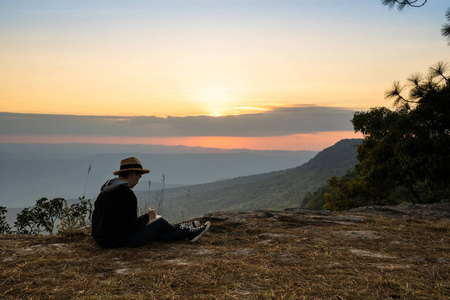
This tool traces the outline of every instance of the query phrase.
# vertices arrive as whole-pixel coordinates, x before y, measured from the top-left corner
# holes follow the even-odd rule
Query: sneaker
[[[188,222],[179,224],[179,229],[183,229],[196,228],[200,227],[200,222],[198,221],[190,221],[192,222]]]
[[[210,227],[211,223],[208,221],[203,226],[196,228],[192,228],[192,226],[189,230],[188,238],[191,243],[192,241],[192,243],[198,240],[203,234],[207,232]]]

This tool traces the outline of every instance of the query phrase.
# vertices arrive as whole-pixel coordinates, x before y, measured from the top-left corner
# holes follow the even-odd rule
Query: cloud
[[[128,136],[157,137],[206,136],[234,136],[249,137],[282,136],[296,134],[329,131],[351,131],[353,128],[350,121],[355,111],[341,108],[316,106],[307,107],[285,107],[262,113],[226,116],[219,117],[203,116],[169,117],[165,118],[150,116],[133,116],[129,117],[117,116],[87,116],[30,114],[0,113],[0,135],[43,135]]]

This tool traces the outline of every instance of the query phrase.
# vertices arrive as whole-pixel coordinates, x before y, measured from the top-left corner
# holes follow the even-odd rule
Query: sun
[[[247,89],[217,87],[205,88],[196,93],[196,99],[203,112],[200,114],[215,117],[248,114],[263,113],[271,110],[278,105],[272,103],[256,102],[248,99],[245,93]],[[248,101],[242,100],[247,99]]]
[[[236,97],[232,90],[223,88],[210,88],[202,90],[199,94],[199,100],[207,115],[217,117],[228,115],[235,114],[234,109],[236,102]]]

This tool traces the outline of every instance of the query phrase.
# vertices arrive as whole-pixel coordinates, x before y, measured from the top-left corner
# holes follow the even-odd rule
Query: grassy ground
[[[87,231],[80,231],[67,235],[33,237],[17,235],[0,235],[0,299],[244,299],[450,299],[450,220],[400,216],[332,214],[324,215],[295,210],[283,212],[234,213],[209,216],[201,221],[212,219],[212,229],[196,243],[181,242],[175,243],[153,243],[137,249],[121,249],[105,250],[98,247],[91,239]]]

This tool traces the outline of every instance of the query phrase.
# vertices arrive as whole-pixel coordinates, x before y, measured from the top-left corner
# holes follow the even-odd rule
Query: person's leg
[[[186,237],[189,231],[190,230],[183,230],[177,229],[177,227],[169,223],[165,219],[161,218],[145,227],[137,232],[133,233],[128,241],[125,246],[130,247],[137,247],[145,244],[150,241],[154,241],[158,240],[163,241],[173,241],[180,240]]]
[[[180,228],[180,225],[171,225],[179,229],[171,231],[163,232],[160,238],[161,241],[177,241],[186,238],[191,242],[195,242],[205,233],[209,230],[211,224],[208,220],[203,226],[193,227],[199,224],[198,220],[194,222],[198,222],[198,224],[190,224],[186,223]]]
[[[210,222],[206,222],[206,224],[202,226],[196,228],[192,227],[187,227],[179,230],[179,225],[174,225],[169,223],[165,219],[161,218],[135,233],[133,233],[128,241],[125,245],[127,247],[136,247],[144,245],[148,242],[157,240],[165,242],[170,241],[178,241],[187,238],[192,242],[196,241],[208,230],[210,226]]]

